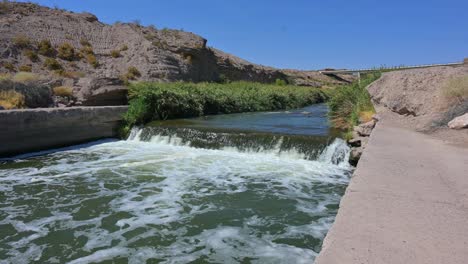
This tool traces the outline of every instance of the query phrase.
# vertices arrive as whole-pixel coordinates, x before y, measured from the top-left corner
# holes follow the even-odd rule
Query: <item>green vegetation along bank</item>
[[[368,92],[366,88],[369,84],[380,78],[381,74],[380,72],[376,73],[366,74],[363,79],[362,77],[360,82],[355,82],[351,84],[337,87],[329,92],[328,105],[330,109],[329,115],[334,126],[349,132],[352,131],[353,127],[361,122],[366,122],[370,120],[375,111]]]
[[[130,85],[129,92],[129,109],[124,118],[126,122],[124,132],[128,130],[131,126],[144,124],[154,120],[163,120],[167,119],[193,117],[205,115],[274,110],[296,108],[325,101],[328,95],[322,90],[317,88],[286,85],[276,85],[247,82],[235,82],[223,84],[217,83],[189,83],[177,82],[175,83],[135,83]]]

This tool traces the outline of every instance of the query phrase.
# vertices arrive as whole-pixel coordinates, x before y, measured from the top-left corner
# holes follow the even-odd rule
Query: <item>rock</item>
[[[372,120],[354,127],[354,131],[360,136],[368,137],[371,133],[376,124],[376,120]]]
[[[380,116],[378,114],[374,114],[372,117],[372,119],[376,121],[376,122],[380,121]]]
[[[2,80],[0,83],[0,91],[11,90],[15,90],[15,91],[24,95],[25,105],[29,108],[49,107],[49,106],[53,105],[52,93],[49,85],[42,82],[42,80],[25,83],[14,82],[10,80]]]
[[[365,148],[366,144],[367,145],[369,137],[364,137],[358,136],[350,140],[348,140],[348,144],[352,147],[360,147]]]
[[[349,159],[349,163],[354,166],[356,166],[363,152],[363,149],[360,147],[355,147],[351,149],[351,151]]]
[[[87,21],[90,22],[94,22],[98,21],[98,18],[93,14],[87,12],[83,12],[85,13],[78,14],[82,17]]]
[[[466,114],[457,117],[452,120],[448,123],[449,128],[454,129],[459,129],[468,128],[468,113],[464,113]]]
[[[357,137],[359,138],[354,138],[350,140],[348,140],[348,144],[352,147],[360,147],[361,145],[361,137]]]

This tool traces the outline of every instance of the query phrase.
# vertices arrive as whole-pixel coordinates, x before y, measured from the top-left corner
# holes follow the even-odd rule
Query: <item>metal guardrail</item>
[[[325,74],[352,74],[356,73],[358,74],[368,72],[380,71],[389,70],[402,70],[406,69],[423,68],[433,67],[440,66],[455,66],[460,65],[467,64],[466,59],[462,62],[447,63],[443,64],[428,64],[422,65],[406,66],[388,67],[374,68],[362,69],[340,70],[329,70],[319,71],[320,73]]]

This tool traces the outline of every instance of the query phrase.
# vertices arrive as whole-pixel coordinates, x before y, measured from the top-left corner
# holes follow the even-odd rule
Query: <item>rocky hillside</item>
[[[443,127],[447,127],[448,122],[454,118],[468,112],[468,63],[462,66],[452,67],[447,66],[419,69],[415,69],[389,72],[383,74],[381,78],[367,87],[374,104],[380,113],[389,112],[396,114],[391,116],[397,118],[413,129],[418,131],[429,132]]]
[[[0,7],[0,54],[1,64],[0,73],[14,74],[19,71],[29,71],[39,76],[51,86],[63,86],[72,88],[75,100],[69,104],[98,105],[113,105],[126,103],[127,83],[134,81],[159,81],[163,82],[182,81],[200,82],[205,81],[247,80],[268,83],[281,79],[297,85],[320,86],[341,83],[342,80],[323,75],[315,71],[305,71],[283,70],[257,65],[207,46],[207,40],[190,32],[142,26],[136,23],[117,23],[110,25],[100,22],[96,16],[88,13],[75,13],[57,9],[53,9],[29,3],[1,2]]]

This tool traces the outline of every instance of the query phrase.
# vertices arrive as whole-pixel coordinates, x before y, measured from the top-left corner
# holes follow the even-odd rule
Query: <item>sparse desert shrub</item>
[[[59,58],[70,61],[74,60],[76,58],[75,54],[75,50],[73,46],[69,43],[65,42],[58,47],[58,52],[57,54]]]
[[[137,68],[133,66],[132,66],[128,68],[126,76],[128,80],[133,80],[141,76],[141,74]]]
[[[31,72],[32,70],[32,66],[30,65],[21,65],[18,69],[20,70],[18,71],[25,72]]]
[[[15,74],[12,79],[15,82],[24,83],[28,83],[37,81],[40,79],[39,76],[33,73],[29,72],[19,72]]]
[[[31,41],[30,40],[27,36],[22,35],[18,35],[13,38],[13,43],[16,47],[21,48],[26,48],[30,46],[31,45]]]
[[[52,58],[46,58],[45,63],[44,61],[44,66],[48,68],[50,70],[58,70],[62,69],[62,66],[56,59]]]
[[[57,96],[70,97],[73,95],[73,89],[72,87],[64,86],[53,87],[53,94]]]
[[[91,47],[91,46],[90,42],[86,39],[85,38],[81,38],[80,40],[80,44],[83,46],[87,46]]]
[[[9,62],[4,62],[3,65],[4,68],[10,71],[16,71],[16,68],[13,63]]]
[[[110,53],[110,54],[113,58],[117,58],[121,56],[120,51],[118,50],[112,50]]]
[[[6,109],[10,109],[23,108],[25,107],[25,100],[24,95],[13,90],[7,90],[5,91],[0,91],[0,106],[1,106]]]
[[[444,96],[450,100],[457,100],[458,103],[462,103],[463,101],[468,100],[468,75],[464,75],[466,76],[457,77],[450,79],[445,86],[442,91]]]
[[[36,52],[32,50],[25,50],[24,53],[25,56],[29,58],[32,62],[36,62],[40,59],[39,58]]]
[[[94,54],[93,48],[90,46],[84,46],[80,49],[80,53],[84,55],[84,56],[88,54]]]
[[[50,57],[55,55],[56,51],[55,50],[52,46],[50,41],[48,40],[43,40],[38,43],[38,53],[41,55]]]
[[[120,49],[120,51],[124,51],[128,50],[128,46],[127,45],[123,45]]]
[[[99,65],[99,61],[98,63],[97,59],[94,54],[86,54],[85,57],[87,62],[95,68],[97,68]]]

